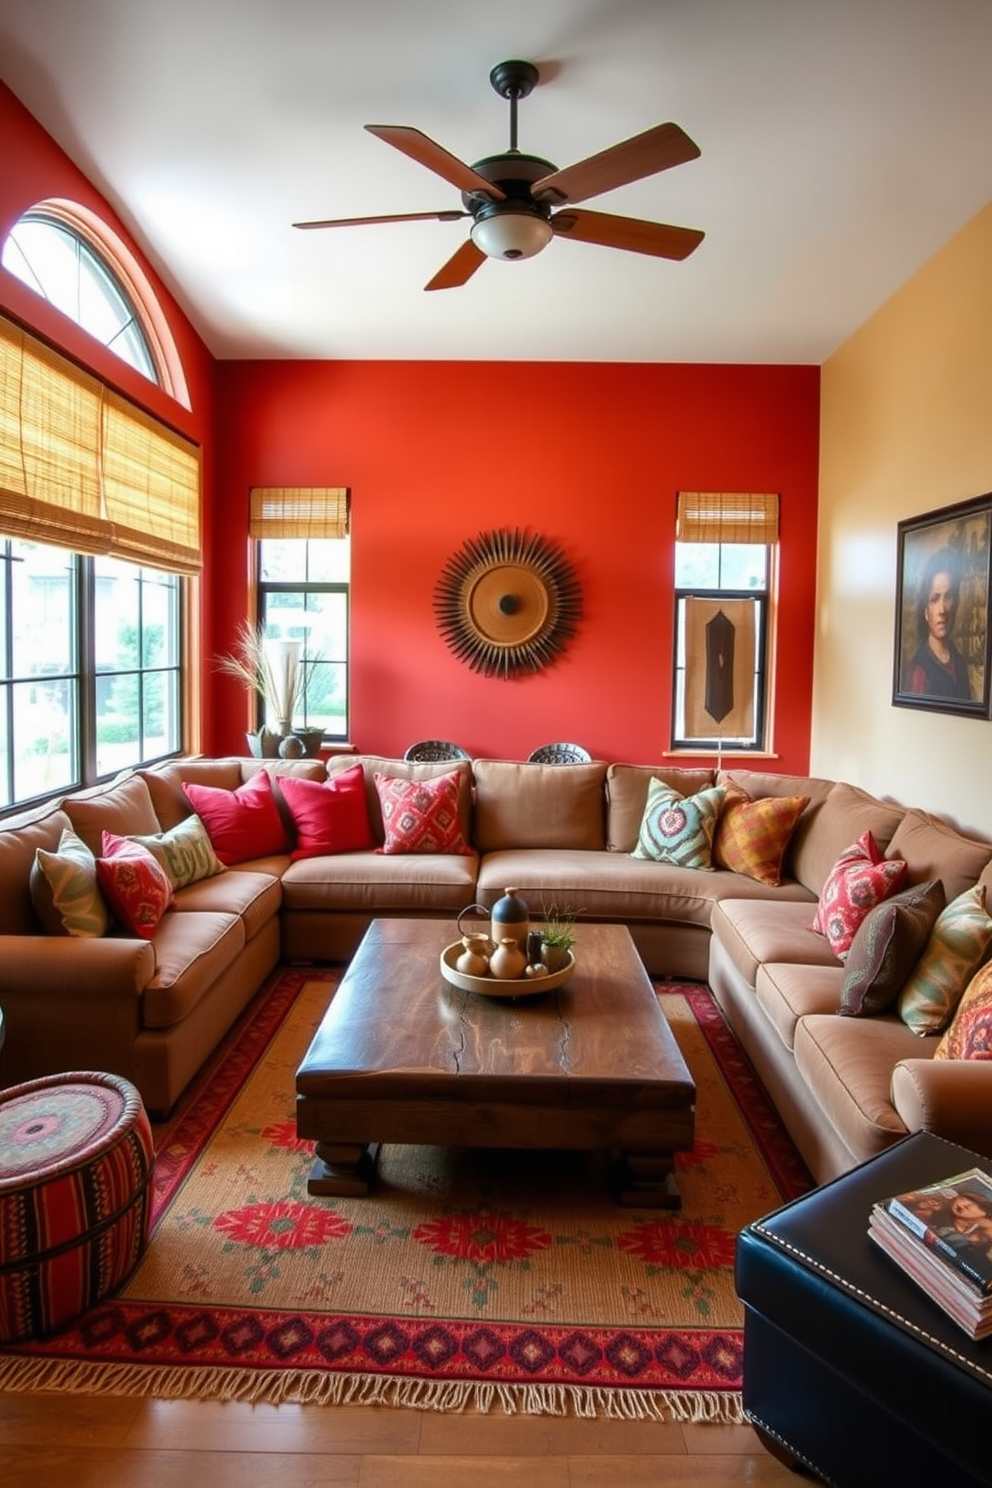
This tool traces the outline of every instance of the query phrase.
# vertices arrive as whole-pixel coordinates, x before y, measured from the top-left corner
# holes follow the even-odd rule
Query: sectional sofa
[[[715,785],[713,770],[598,762],[563,766],[491,760],[420,763],[344,754],[321,760],[186,759],[139,771],[0,823],[0,997],[7,1033],[1,1073],[6,1084],[66,1068],[103,1068],[133,1079],[153,1114],[167,1113],[200,1065],[278,962],[345,961],[375,915],[424,916],[449,923],[471,902],[490,905],[512,884],[534,908],[569,905],[584,919],[625,922],[652,976],[706,980],[786,1121],[815,1178],[824,1181],[920,1126],[992,1155],[992,1065],[979,1060],[933,1060],[937,1038],[918,1036],[892,1007],[873,1017],[838,1017],[846,967],[811,924],[831,868],[847,846],[869,829],[883,854],[905,861],[907,885],[940,879],[948,901],[973,886],[992,886],[992,843],[973,839],[920,810],[877,799],[839,781],[732,770],[724,777],[754,800],[804,797],[775,885],[723,866],[708,872],[636,855],[652,779],[691,799]],[[38,849],[57,856],[66,828],[99,857],[106,833],[165,844],[196,818],[191,798],[198,786],[222,801],[250,787],[259,771],[267,772],[284,833],[257,855],[245,844],[238,861],[175,887],[169,907],[146,938],[114,928],[106,935],[46,933],[31,884]],[[383,812],[382,781],[435,782],[449,776],[453,838],[441,852],[391,852]],[[294,778],[333,792],[358,783],[369,840],[334,853],[305,847],[288,800]]]

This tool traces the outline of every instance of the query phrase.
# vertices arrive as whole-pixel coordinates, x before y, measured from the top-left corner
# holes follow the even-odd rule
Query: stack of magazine
[[[966,1333],[979,1340],[992,1332],[992,1176],[978,1169],[971,1169],[924,1188],[903,1193],[876,1204],[870,1214],[869,1235]]]

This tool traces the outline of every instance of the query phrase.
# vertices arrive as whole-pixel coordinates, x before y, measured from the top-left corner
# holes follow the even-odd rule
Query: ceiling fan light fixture
[[[471,230],[471,237],[477,248],[489,258],[511,261],[536,255],[550,242],[553,234],[550,222],[530,211],[513,212],[504,210],[476,221]]]

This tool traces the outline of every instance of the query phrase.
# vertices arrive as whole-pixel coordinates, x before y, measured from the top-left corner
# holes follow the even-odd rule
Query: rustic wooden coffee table
[[[693,1144],[695,1087],[626,927],[590,924],[577,925],[575,973],[565,987],[537,996],[494,998],[458,990],[443,979],[439,969],[440,951],[455,937],[449,921],[374,920],[348,968],[296,1075],[298,1136],[315,1141],[316,1161],[307,1186],[313,1195],[367,1195],[380,1143],[400,1143],[489,1148],[603,1149],[615,1157],[621,1204],[676,1209],[681,1201],[673,1173],[674,1153]]]

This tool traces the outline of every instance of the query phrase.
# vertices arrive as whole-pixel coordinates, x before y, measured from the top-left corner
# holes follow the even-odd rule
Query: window
[[[59,793],[176,751],[181,747],[180,581],[176,575],[145,569],[107,556],[91,557],[20,539],[0,539],[0,809]]]
[[[263,539],[258,541],[258,618],[266,635],[275,639],[299,641],[302,695],[293,724],[321,728],[329,741],[344,741],[349,737],[348,674],[348,652],[350,537],[335,539]]]
[[[680,493],[675,556],[675,651],[672,747],[678,749],[724,749],[763,751],[767,748],[766,714],[771,584],[778,511],[778,496],[731,493]]]
[[[62,220],[54,211],[38,208],[24,214],[10,231],[3,248],[2,263],[5,268],[154,383],[160,380],[152,352],[135,303],[112,271],[75,225]]]

